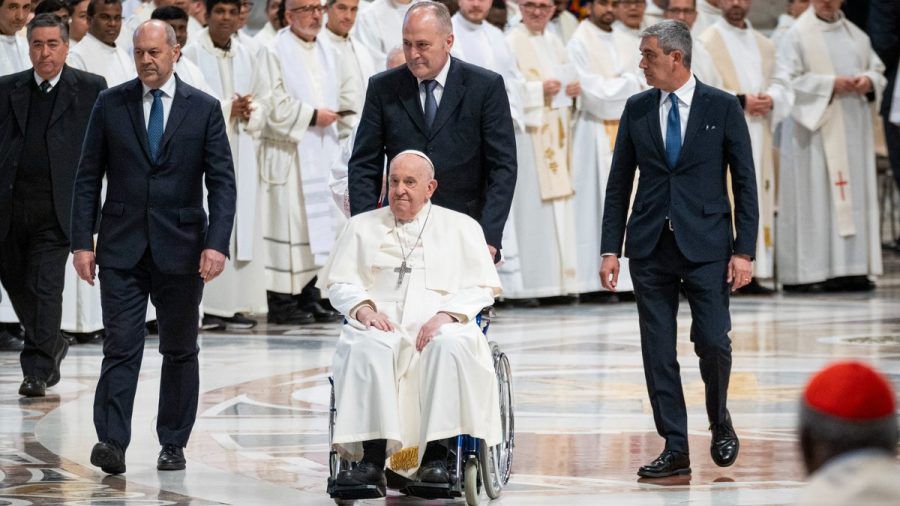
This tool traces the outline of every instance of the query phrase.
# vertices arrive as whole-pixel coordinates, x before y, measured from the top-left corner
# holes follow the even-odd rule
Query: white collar
[[[447,61],[442,69],[437,76],[433,78],[441,87],[443,89],[445,86],[452,58],[448,55]],[[419,87],[424,80],[417,78],[417,84]]]
[[[17,38],[21,38],[16,34],[10,35],[0,34],[0,41],[10,44],[14,44],[18,42]]]
[[[51,90],[56,87],[61,77],[62,69],[61,67],[59,74],[58,72],[55,76],[48,80],[51,86]],[[33,75],[35,82],[38,86],[45,80],[38,75],[34,70]]]
[[[466,19],[461,13],[457,12],[452,19],[455,23],[458,23],[460,27],[468,31],[472,32],[481,31],[484,27],[484,22],[477,24]]]
[[[692,73],[688,81],[678,89],[673,92],[679,100],[681,102],[690,107],[696,86],[696,80]],[[668,100],[670,93],[662,90],[661,89],[660,106]]]
[[[349,32],[347,36],[342,36],[335,33],[326,26],[322,26],[324,27],[320,31],[325,32],[328,38],[336,43],[349,43],[350,39]]]
[[[753,30],[753,26],[750,20],[747,18],[744,19],[745,24],[745,28],[739,28],[732,25],[723,17],[721,17],[715,21],[724,30],[728,30],[740,34],[750,34]]]
[[[176,90],[176,83],[177,81],[174,76],[174,71],[169,77],[167,81],[159,88],[167,97],[173,98]],[[142,82],[143,96],[145,96],[150,93],[152,89]]]
[[[587,29],[591,31],[595,34],[599,36],[606,37],[611,37],[613,32],[613,27],[611,26],[608,32],[602,29],[594,23],[588,19],[586,19],[581,22],[586,24]]]

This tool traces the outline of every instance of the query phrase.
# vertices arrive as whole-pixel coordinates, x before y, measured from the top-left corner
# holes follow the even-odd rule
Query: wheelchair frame
[[[399,490],[403,494],[426,499],[456,498],[465,496],[468,506],[477,506],[482,487],[491,500],[498,497],[510,478],[515,440],[514,413],[514,402],[511,369],[508,359],[496,342],[489,341],[499,388],[502,438],[499,444],[489,447],[482,440],[466,435],[459,435],[454,438],[456,443],[449,448],[448,457],[449,484],[431,484],[408,479],[386,469],[388,487]],[[330,476],[328,482],[327,491],[337,504],[350,504],[355,500],[381,497],[380,492],[373,486],[347,491],[335,486],[334,481],[339,472],[351,469],[355,464],[341,457],[334,448],[330,446],[329,463]],[[333,378],[329,377],[331,388],[329,419],[329,445],[332,441],[336,415]],[[487,307],[475,318],[486,338],[493,314],[492,307]]]

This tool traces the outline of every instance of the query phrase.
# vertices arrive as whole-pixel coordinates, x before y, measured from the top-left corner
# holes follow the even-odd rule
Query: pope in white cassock
[[[786,33],[778,53],[775,80],[793,95],[791,115],[793,123],[789,138],[783,138],[777,225],[780,243],[776,253],[780,280],[786,285],[810,284],[831,280],[853,284],[842,288],[870,289],[873,285],[864,277],[882,274],[882,269],[872,112],[886,86],[885,67],[872,49],[868,36],[845,18],[839,9],[841,0],[812,0],[811,5]],[[849,280],[834,279],[856,277]]]
[[[581,22],[567,47],[569,57],[578,70],[582,93],[573,131],[573,150],[572,157],[575,213],[577,270],[578,274],[577,293],[599,292],[602,288],[598,274],[602,259],[599,247],[606,186],[611,167],[612,155],[621,116],[628,98],[644,89],[645,85],[639,68],[631,66],[635,56],[632,42],[626,32],[613,30],[612,25],[615,20],[612,0],[594,0],[589,4],[589,17]],[[617,291],[633,291],[626,258],[621,261]]]
[[[375,485],[383,492],[385,458],[403,449],[418,455],[396,471],[410,476],[417,466],[419,481],[448,484],[447,448],[442,441],[463,433],[484,440],[488,446],[498,444],[501,436],[499,398],[491,351],[475,318],[502,290],[479,223],[467,216],[429,203],[437,184],[432,163],[423,152],[404,150],[391,161],[388,190],[390,206],[351,217],[340,236],[333,254],[319,275],[319,287],[328,289],[333,304],[346,317],[333,360],[336,417],[332,444],[341,455],[359,465],[336,476],[337,486]]]

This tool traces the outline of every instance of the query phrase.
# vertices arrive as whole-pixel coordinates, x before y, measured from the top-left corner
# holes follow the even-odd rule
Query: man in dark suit
[[[706,386],[706,407],[712,433],[711,456],[718,466],[732,465],[740,447],[726,405],[731,363],[729,288],[738,289],[750,282],[758,219],[756,185],[749,132],[737,98],[697,81],[690,72],[691,38],[689,29],[681,22],[666,20],[643,31],[641,66],[652,89],[629,98],[622,116],[609,177],[602,230],[601,250],[604,254],[600,273],[603,287],[615,291],[624,236],[638,308],[644,369],[657,432],[667,441],[661,456],[638,471],[639,476],[654,478],[690,474],[687,431],[687,417],[676,352],[677,316],[680,289],[685,291],[692,311],[691,339],[697,352],[701,376]],[[734,201],[734,235],[725,172],[730,167]],[[626,221],[636,168],[641,171],[630,219]]]
[[[381,190],[385,155],[389,161],[402,150],[413,149],[425,152],[434,162],[439,188],[432,199],[434,203],[469,215],[480,222],[492,255],[497,257],[503,230],[510,208],[516,180],[516,156],[514,132],[504,82],[500,75],[450,57],[450,51],[454,40],[450,15],[446,7],[436,2],[426,1],[414,4],[408,11],[403,26],[403,45],[407,64],[370,78],[365,103],[348,169],[348,186],[351,214],[355,215],[376,208]]]
[[[65,65],[68,48],[67,25],[55,15],[43,14],[34,18],[28,25],[29,55],[34,68],[0,78],[0,278],[7,289],[14,308],[25,329],[25,343],[20,358],[24,379],[19,390],[20,396],[44,397],[46,387],[55,385],[60,379],[59,366],[69,347],[60,334],[65,267],[69,249],[69,225],[74,180],[79,152],[94,101],[107,84],[102,77],[73,69]]]
[[[71,231],[75,267],[80,278],[93,284],[96,264],[100,266],[101,301],[106,337],[103,345],[104,357],[94,403],[94,422],[99,441],[92,450],[91,462],[109,474],[125,473],[124,453],[130,441],[131,415],[143,351],[148,295],[157,309],[160,349],[163,356],[157,426],[157,434],[162,447],[156,467],[160,470],[185,469],[184,450],[196,417],[199,383],[197,340],[200,302],[204,283],[213,280],[223,269],[235,213],[236,191],[232,160],[220,106],[215,99],[183,83],[172,71],[180,53],[173,29],[163,21],[153,20],[143,23],[134,33],[134,56],[139,78],[102,92],[95,105],[88,128],[75,183]],[[108,180],[95,255],[92,232],[104,174]],[[202,205],[204,180],[208,193],[209,221]]]

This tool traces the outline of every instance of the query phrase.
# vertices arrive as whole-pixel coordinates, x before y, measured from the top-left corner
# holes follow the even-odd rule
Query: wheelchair
[[[406,478],[388,469],[385,470],[388,488],[395,489],[406,495],[426,499],[452,499],[464,497],[469,506],[478,506],[482,487],[490,500],[498,497],[510,478],[515,437],[514,422],[514,399],[510,363],[496,342],[489,341],[496,375],[498,380],[502,439],[497,445],[488,447],[483,440],[466,435],[458,435],[450,440],[447,466],[450,476],[449,484],[426,483]],[[354,500],[368,499],[381,497],[380,492],[373,486],[348,488],[335,486],[335,479],[341,471],[352,469],[355,464],[341,457],[331,445],[336,416],[333,378],[329,378],[331,386],[329,429],[329,443],[330,447],[329,464],[330,475],[327,486],[327,491],[336,504],[352,504]],[[493,314],[493,307],[487,307],[475,318],[486,338]]]

